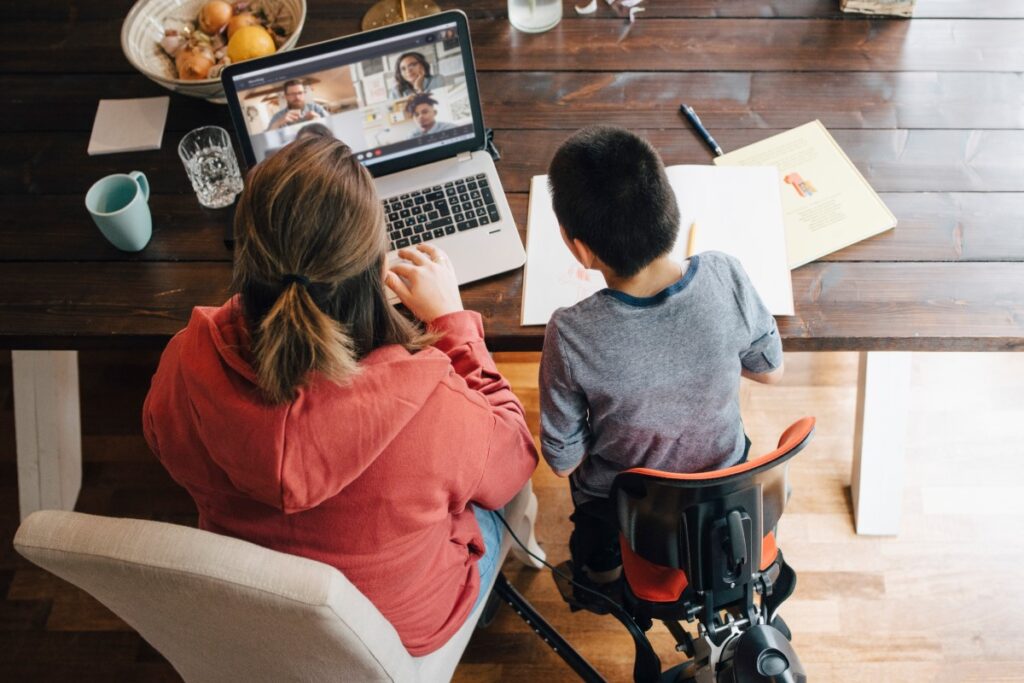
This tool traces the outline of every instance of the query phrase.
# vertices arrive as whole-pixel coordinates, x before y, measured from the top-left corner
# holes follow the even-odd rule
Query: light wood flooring
[[[781,611],[793,630],[795,646],[814,682],[1024,681],[1024,441],[1024,354],[915,354],[903,526],[899,538],[858,537],[853,533],[848,486],[852,444],[857,355],[848,353],[787,354],[787,376],[782,386],[766,387],[743,383],[743,413],[755,454],[773,447],[778,434],[795,418],[812,413],[819,421],[812,445],[795,459],[791,470],[794,494],[780,527],[780,544],[799,576],[798,589]],[[171,667],[124,624],[88,596],[19,558],[9,543],[17,526],[17,496],[9,354],[0,355],[0,610],[0,680],[151,681],[178,680]],[[172,482],[150,456],[139,432],[139,412],[157,354],[82,352],[80,362],[83,423],[84,485],[77,509],[87,512],[194,524],[191,499]],[[491,627],[476,633],[455,676],[458,682],[541,680],[574,680],[568,669],[511,611],[504,607]],[[518,588],[611,681],[629,680],[633,646],[623,630],[612,618],[569,613],[557,596],[550,574],[521,568],[511,559],[505,570]],[[540,503],[538,537],[553,564],[567,558],[569,499],[566,484],[541,466],[533,478]],[[537,424],[536,355],[504,354],[498,359],[528,409],[532,428]],[[667,633],[657,631],[653,637],[665,662],[673,661]]]

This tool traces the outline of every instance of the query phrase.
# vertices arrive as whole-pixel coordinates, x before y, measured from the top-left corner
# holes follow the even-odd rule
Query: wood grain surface
[[[1018,682],[1024,680],[1024,636],[1018,628],[992,629],[993,622],[1014,625],[1024,605],[1024,598],[1014,589],[1024,557],[1024,538],[1005,529],[1019,514],[1024,457],[1019,427],[1024,406],[1024,354],[916,354],[912,381],[903,523],[899,538],[856,536],[852,526],[848,489],[857,366],[856,353],[787,354],[784,382],[779,386],[741,385],[741,407],[754,454],[771,450],[782,429],[802,414],[816,415],[816,436],[789,468],[794,493],[779,526],[780,547],[798,574],[797,590],[780,611],[794,633],[794,645],[813,683]],[[11,545],[18,516],[9,354],[0,351],[0,619],[0,680],[86,683],[116,681],[181,681],[170,665],[125,624],[92,598],[18,556]],[[78,510],[91,514],[148,519],[195,526],[195,504],[148,451],[138,417],[159,353],[86,351],[80,354],[84,475]],[[492,626],[475,632],[456,673],[455,683],[575,680],[568,668],[512,611],[502,606]],[[525,569],[510,558],[503,571],[540,612],[611,681],[629,681],[634,647],[624,629],[610,617],[570,612],[558,596],[549,572]],[[542,464],[532,479],[539,501],[537,536],[551,563],[568,558],[570,498],[567,484]],[[534,437],[538,438],[537,354],[497,354],[498,366],[523,402]],[[651,635],[664,664],[677,662],[666,631],[656,626]]]
[[[624,23],[603,6],[595,19],[567,15],[556,29],[540,36],[520,34],[508,25],[503,0],[471,0],[458,5],[470,15],[485,115],[504,157],[497,165],[517,223],[525,232],[529,178],[544,171],[555,148],[574,128],[598,122],[627,126],[650,138],[668,163],[709,163],[709,153],[676,111],[681,100],[694,105],[727,151],[816,118],[822,121],[899,219],[898,228],[835,253],[792,273],[797,316],[779,319],[786,349],[1017,349],[1024,338],[1024,103],[1024,5],[1010,1],[922,0],[913,21],[841,14],[833,0],[698,2],[647,0],[647,11],[624,38]],[[92,1],[42,0],[13,6],[0,29],[0,103],[6,123],[0,134],[0,283],[0,347],[42,348],[159,347],[187,321],[192,305],[217,305],[228,295],[232,254],[224,245],[232,212],[204,210],[196,203],[174,148],[183,133],[209,123],[231,127],[225,107],[173,95],[162,150],[91,158],[84,154],[99,98],[160,95],[167,92],[132,70],[119,49],[119,30],[131,0]],[[153,186],[154,239],[138,255],[119,252],[100,237],[81,204],[85,189],[103,174],[143,170]],[[493,348],[536,350],[543,330],[518,326],[521,271],[465,287],[465,302],[483,312]],[[302,45],[355,30],[364,8],[360,3],[310,1]]]

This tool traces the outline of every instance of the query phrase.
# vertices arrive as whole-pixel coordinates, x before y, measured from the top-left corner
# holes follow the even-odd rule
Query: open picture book
[[[722,167],[775,166],[778,170],[790,268],[796,268],[847,246],[895,227],[897,220],[821,123],[816,120],[716,158],[713,163]]]

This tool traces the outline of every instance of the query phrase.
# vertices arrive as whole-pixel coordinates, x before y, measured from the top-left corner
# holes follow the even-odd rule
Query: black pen
[[[703,125],[700,119],[692,107],[685,104],[680,104],[680,111],[690,122],[701,137],[715,155],[720,157],[724,154],[722,149]]]

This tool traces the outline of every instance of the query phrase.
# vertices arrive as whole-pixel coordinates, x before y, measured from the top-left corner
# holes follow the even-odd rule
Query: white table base
[[[858,374],[858,388],[851,485],[856,533],[868,535],[896,535],[899,531],[904,480],[904,466],[908,425],[912,359],[911,352],[861,352]]]
[[[73,510],[80,491],[82,475],[81,444],[77,351],[18,351],[12,352],[16,444],[20,514],[22,519],[32,512],[41,509]]]

